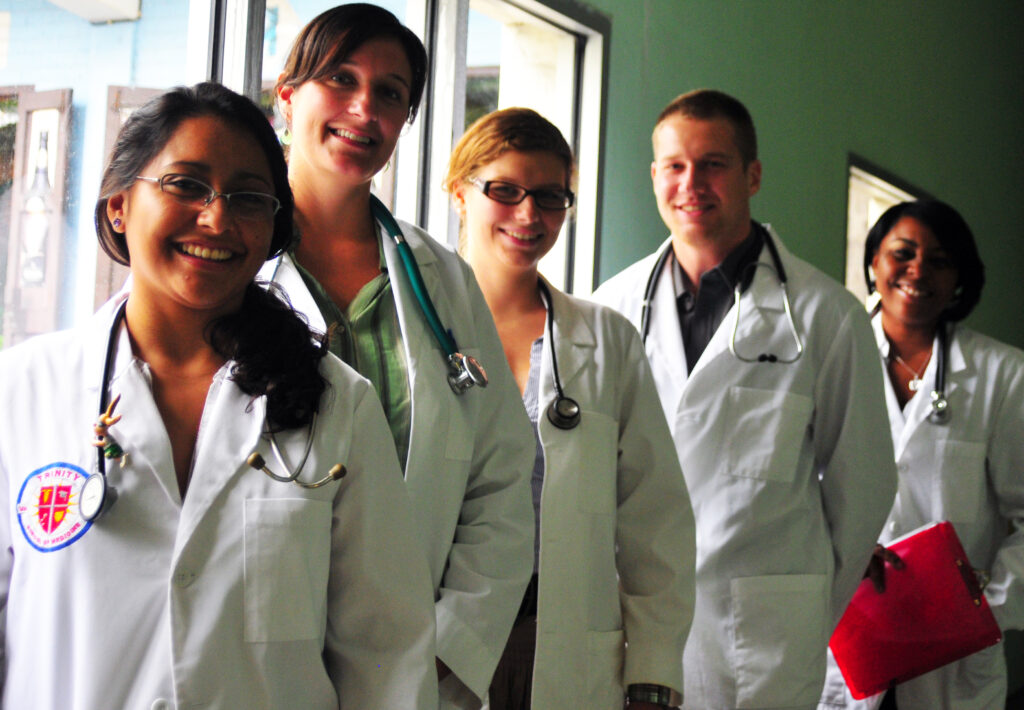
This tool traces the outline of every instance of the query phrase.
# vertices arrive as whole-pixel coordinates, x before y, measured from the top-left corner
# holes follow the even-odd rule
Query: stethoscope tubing
[[[749,265],[756,268],[759,264],[774,270],[780,286],[787,323],[796,346],[796,354],[789,358],[783,358],[771,353],[763,353],[755,357],[745,357],[737,351],[735,341],[740,318],[741,283],[737,282],[734,293],[736,315],[729,337],[728,348],[731,354],[742,362],[761,362],[789,364],[797,361],[803,355],[803,343],[797,328],[791,306],[788,290],[788,278],[778,249],[767,229],[755,223],[754,227],[761,233],[763,242],[769,253],[772,264],[761,264],[758,260]],[[659,255],[645,285],[641,311],[641,321],[640,332],[642,340],[645,344],[650,331],[651,315],[651,304],[661,276],[672,253],[672,245],[671,240]]]
[[[399,225],[386,207],[375,195],[370,194],[371,213],[384,227],[394,242],[413,291],[428,324],[448,358],[459,351],[455,340],[443,326],[424,283],[417,263]]]
[[[547,285],[542,279],[538,278],[538,290],[547,310],[547,322],[548,338],[551,357],[553,382],[556,392],[556,398],[549,406],[546,411],[547,418],[557,428],[567,430],[575,428],[581,420],[581,410],[576,400],[565,395],[561,382],[558,367],[553,327],[555,316],[551,294]]]

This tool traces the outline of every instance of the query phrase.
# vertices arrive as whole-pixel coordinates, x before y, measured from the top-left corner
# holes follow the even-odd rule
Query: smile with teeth
[[[225,261],[231,258],[234,254],[228,249],[210,248],[192,244],[185,244],[183,245],[178,245],[178,250],[187,255],[197,258],[209,261]]]
[[[360,143],[368,145],[373,141],[370,137],[357,134],[342,128],[331,128],[330,131],[333,135]]]
[[[930,291],[916,288],[907,284],[897,284],[897,288],[901,291],[912,297],[918,298],[919,297],[924,297],[930,295]]]
[[[502,232],[517,240],[530,242],[538,240],[543,236],[541,233],[535,232],[524,232],[515,230],[503,229]]]

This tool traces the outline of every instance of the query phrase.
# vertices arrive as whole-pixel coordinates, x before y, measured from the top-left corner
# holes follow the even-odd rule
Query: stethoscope
[[[382,224],[394,242],[416,299],[425,318],[445,355],[445,359],[448,369],[447,381],[455,394],[460,395],[475,385],[486,387],[488,383],[486,372],[474,357],[465,355],[459,352],[451,330],[444,328],[442,324],[423,281],[418,265],[399,225],[387,208],[375,195],[370,194],[370,205],[373,216]]]
[[[947,327],[945,323],[940,323],[937,331],[938,347],[936,358],[935,385],[930,395],[930,410],[926,420],[937,425],[944,425],[951,419],[951,412],[945,390],[946,382],[948,339]],[[873,318],[879,307],[877,305],[871,312]]]
[[[444,353],[444,357],[448,370],[447,381],[455,394],[460,395],[475,385],[486,388],[488,380],[485,370],[474,357],[462,354],[459,350],[450,329],[445,329],[442,324],[425,285],[414,256],[399,225],[385,205],[371,192],[370,197],[371,212],[375,220],[380,222],[394,242],[415,298],[434,336]],[[274,270],[280,267],[280,260]]]
[[[765,267],[774,273],[779,284],[788,325],[796,347],[795,355],[785,358],[773,353],[762,353],[753,358],[741,354],[736,347],[736,337],[741,316],[741,299],[745,278],[739,278],[734,288],[734,296],[735,314],[728,343],[729,352],[740,361],[749,363],[760,362],[790,364],[799,360],[803,352],[803,344],[795,322],[788,293],[788,278],[776,246],[768,231],[759,225],[754,226],[760,231],[771,258],[772,264],[755,261],[747,265],[747,269]],[[650,330],[651,312],[651,304],[662,272],[672,252],[671,241],[659,255],[646,284],[642,305],[640,333],[645,344]]]
[[[565,395],[560,380],[553,331],[554,316],[553,305],[550,292],[544,280],[538,279],[539,292],[547,310],[548,339],[551,355],[553,381],[556,393],[556,397],[546,410],[547,419],[556,427],[565,430],[574,429],[581,421],[581,411],[578,403],[573,399]]]
[[[939,347],[937,355],[936,365],[935,386],[931,393],[930,405],[931,409],[927,418],[931,423],[940,425],[945,424],[949,421],[951,414],[945,391],[946,369],[946,354],[948,337],[945,324],[940,323],[938,330],[938,343]]]
[[[344,465],[337,463],[329,470],[327,475],[313,482],[306,482],[297,480],[309,455],[314,437],[317,415],[314,411],[309,427],[305,449],[297,467],[290,469],[285,462],[277,443],[274,431],[265,425],[263,434],[269,441],[272,452],[281,467],[290,473],[285,476],[276,474],[266,467],[263,457],[254,450],[247,459],[247,464],[253,468],[262,471],[274,480],[287,483],[292,482],[303,488],[314,489],[343,478],[347,472]],[[97,471],[86,478],[79,496],[79,512],[86,521],[92,522],[110,509],[117,497],[117,490],[107,482],[106,471],[107,447],[97,446]],[[109,398],[110,379],[116,352],[120,325],[124,321],[127,299],[118,307],[109,333],[100,392],[99,414],[100,421],[112,414]],[[119,456],[125,455],[118,445]]]

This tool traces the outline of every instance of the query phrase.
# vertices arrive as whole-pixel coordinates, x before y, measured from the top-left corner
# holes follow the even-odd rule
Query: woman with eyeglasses
[[[885,211],[869,232],[865,242],[864,273],[874,302],[872,322],[886,377],[885,394],[899,475],[898,491],[868,572],[883,595],[886,577],[900,574],[898,558],[880,546],[931,523],[950,521],[972,566],[991,579],[983,593],[1001,629],[1024,628],[1024,419],[1024,352],[960,325],[978,303],[984,283],[984,270],[971,229],[956,209],[935,199],[901,203]],[[1006,705],[1007,675],[1002,642],[897,686],[893,692],[899,710],[1002,710]],[[821,710],[879,708],[884,695],[853,701],[835,664],[831,660]]]
[[[532,527],[528,478],[533,448],[529,427],[490,317],[471,270],[448,248],[413,226],[374,212],[371,179],[389,163],[400,133],[416,116],[426,79],[426,53],[420,40],[388,11],[373,5],[359,3],[338,6],[314,18],[297,36],[276,87],[278,107],[287,122],[289,177],[295,197],[298,243],[262,273],[279,285],[315,329],[331,333],[330,349],[371,381],[382,401],[415,510],[415,521],[432,576],[437,624],[437,668],[443,707],[476,708],[482,701],[529,576]],[[456,393],[441,339],[452,340],[484,369],[476,385]],[[432,303],[440,324],[426,318],[423,299]],[[404,258],[409,256],[422,280],[420,288]],[[406,243],[400,247],[390,232],[398,230]]]
[[[209,707],[282,708],[436,708],[433,619],[428,573],[415,544],[410,508],[379,401],[365,380],[331,356],[288,305],[253,282],[266,259],[286,249],[292,237],[292,200],[285,163],[273,131],[255,104],[214,83],[169,91],[133,113],[122,128],[105,171],[95,213],[100,245],[112,259],[131,267],[132,284],[82,327],[37,338],[0,354],[3,441],[0,447],[0,683],[3,707],[53,709]]]
[[[634,327],[613,310],[566,295],[549,284],[538,272],[539,260],[553,247],[573,200],[574,157],[558,128],[530,109],[509,108],[482,117],[467,130],[452,153],[445,184],[461,220],[460,249],[474,270],[494,319],[508,360],[534,428],[533,497],[537,526],[533,577],[489,692],[489,710],[545,710],[571,707],[592,710],[622,710],[627,696],[631,710],[678,706],[682,689],[682,652],[694,610],[694,520],[685,484],[639,336]]]

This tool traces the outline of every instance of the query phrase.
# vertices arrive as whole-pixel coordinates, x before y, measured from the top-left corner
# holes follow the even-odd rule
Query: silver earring
[[[292,134],[289,127],[286,126],[284,130],[281,135],[280,140],[281,144],[287,146],[291,145],[292,141]]]

